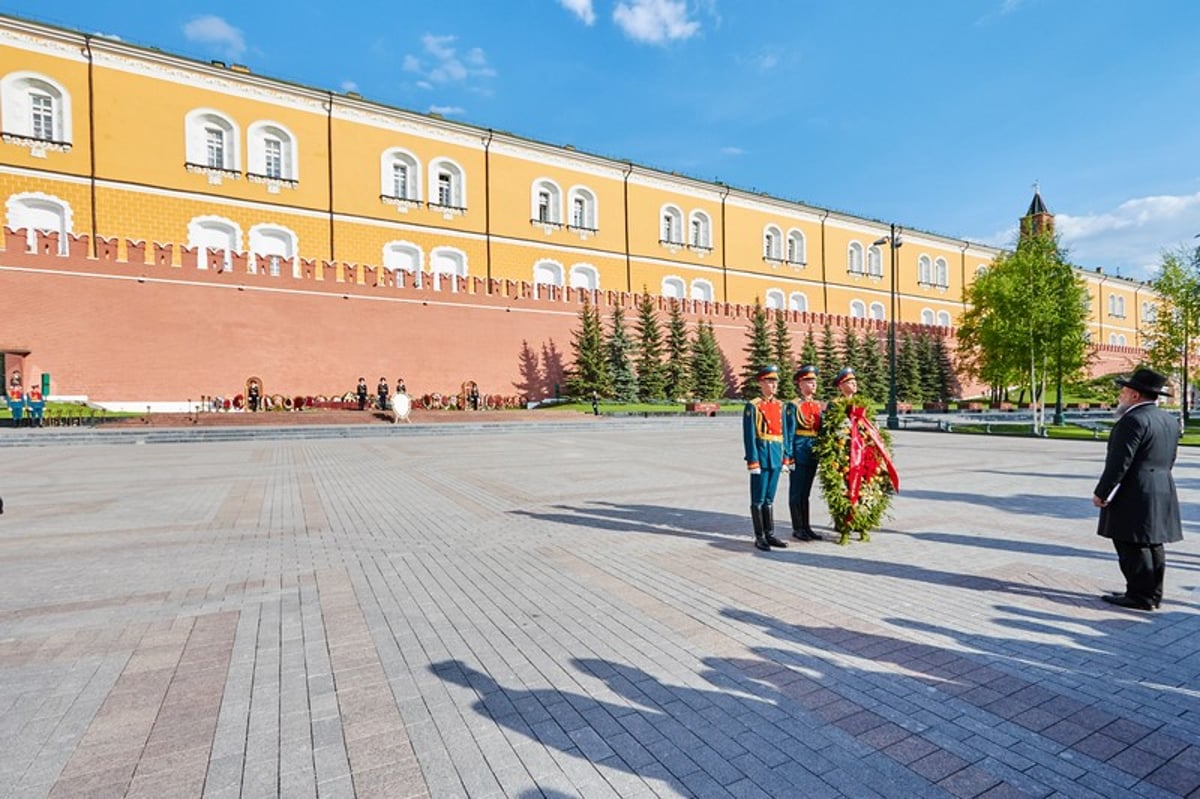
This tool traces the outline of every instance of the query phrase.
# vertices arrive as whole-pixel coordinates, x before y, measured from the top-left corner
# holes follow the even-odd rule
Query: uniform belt
[[[814,437],[818,434],[814,431],[806,430],[798,430],[793,433],[797,437]]]
[[[775,435],[765,434],[760,436],[761,439],[768,442],[783,442],[783,435]]]

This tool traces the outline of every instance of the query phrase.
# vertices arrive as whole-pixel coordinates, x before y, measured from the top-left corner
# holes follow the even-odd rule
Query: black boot
[[[763,511],[762,506],[752,505],[750,510],[755,536],[755,547],[762,551],[769,551],[770,548],[764,535]]]
[[[808,540],[812,541],[821,540],[821,536],[812,529],[810,518],[810,501],[806,499],[801,502],[801,514],[803,525],[803,530]]]
[[[793,538],[803,541],[807,539],[804,533],[804,527],[801,504],[789,501],[789,509],[791,520]]]
[[[769,547],[782,548],[787,548],[787,544],[783,541],[775,536],[773,530],[773,505],[765,503],[762,507],[762,512],[764,532],[764,538]]]

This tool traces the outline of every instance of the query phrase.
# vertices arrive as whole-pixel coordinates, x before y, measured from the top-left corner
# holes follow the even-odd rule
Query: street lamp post
[[[896,430],[900,427],[898,413],[897,384],[897,360],[896,337],[897,309],[897,250],[902,246],[903,241],[899,234],[901,230],[894,223],[890,225],[890,234],[880,238],[874,242],[875,247],[887,243],[890,251],[890,308],[888,334],[889,379],[886,427],[890,430]]]

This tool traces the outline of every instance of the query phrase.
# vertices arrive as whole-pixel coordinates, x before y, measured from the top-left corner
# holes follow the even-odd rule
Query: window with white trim
[[[189,171],[207,174],[211,183],[219,184],[222,178],[238,179],[240,175],[240,162],[238,144],[239,128],[229,116],[212,109],[194,109],[185,116],[185,166]]]
[[[1110,333],[1109,340],[1109,344],[1115,346],[1126,346],[1126,339],[1125,335],[1121,334]]]
[[[683,218],[682,211],[675,205],[664,205],[660,211],[661,229],[661,235],[660,244],[679,246],[683,245],[682,222]]]
[[[946,259],[939,257],[934,261],[933,282],[936,287],[943,288],[948,288],[948,264]]]
[[[868,318],[875,320],[886,320],[886,312],[883,304],[879,302],[871,302],[868,312]]]
[[[867,251],[867,273],[873,277],[882,277],[883,272],[882,261],[882,252],[879,246],[875,245],[871,245]]]
[[[769,225],[764,228],[763,237],[763,259],[770,261],[782,261],[782,234],[779,228],[773,225]]]
[[[420,286],[424,267],[424,253],[420,246],[408,241],[397,240],[389,242],[383,246],[383,266],[395,273],[405,272],[412,276],[411,285]],[[401,280],[397,279],[397,285],[401,284]]]
[[[542,178],[534,181],[532,188],[532,200],[531,221],[544,225],[559,226],[562,221],[562,191],[556,182],[547,178]]]
[[[593,266],[589,264],[576,264],[571,267],[569,275],[569,286],[574,289],[597,290],[600,288],[598,270]]]
[[[421,197],[421,169],[419,160],[411,153],[401,148],[390,148],[381,153],[380,196],[385,202],[391,199],[392,203],[402,207],[408,204],[419,202]]]
[[[430,204],[443,210],[458,211],[466,211],[466,198],[465,171],[454,161],[444,157],[433,160],[430,165]]]
[[[848,260],[847,265],[847,271],[851,274],[864,274],[863,259],[863,249],[861,243],[853,240],[848,246],[847,256]]]
[[[684,299],[686,287],[683,279],[676,277],[667,277],[663,279],[661,293],[663,297],[675,299]]]
[[[689,226],[690,230],[689,245],[696,250],[712,250],[711,220],[707,213],[700,210],[693,210],[689,217]]]
[[[297,276],[298,270],[294,260],[298,247],[296,234],[288,228],[278,225],[260,224],[249,228],[249,243],[251,253],[256,256],[261,255],[268,258],[268,274],[276,278],[286,269],[293,277]],[[252,274],[257,271],[257,258],[250,258],[247,270]]]
[[[796,265],[805,265],[807,260],[806,251],[806,240],[803,232],[798,229],[793,229],[788,231],[787,238],[786,259],[789,264]]]
[[[6,75],[0,81],[0,113],[2,117],[4,142],[31,148],[31,155],[44,158],[47,151],[70,151],[72,138],[71,97],[62,85],[47,76],[27,71],[16,71]]]
[[[247,178],[267,183],[269,188],[277,188],[280,183],[293,183],[298,181],[295,137],[288,129],[278,123],[269,121],[261,121],[251,124],[248,130],[248,155]]]
[[[1114,294],[1110,294],[1109,299],[1109,315],[1116,318],[1125,318],[1125,298]]]
[[[921,324],[926,325],[935,325],[935,314],[933,310],[928,308],[921,311]]]
[[[561,263],[548,259],[537,262],[533,269],[533,281],[535,297],[542,297],[541,286],[563,287],[564,283],[564,269]]]
[[[946,311],[939,311],[937,315],[937,324],[942,327],[950,327],[952,322],[950,313]]]
[[[712,302],[714,297],[714,288],[710,281],[702,279],[696,279],[691,282],[690,298],[695,301]]]
[[[765,294],[764,304],[765,308],[775,310],[781,310],[785,308],[784,291],[777,289],[770,289]]]
[[[932,261],[928,255],[923,254],[918,257],[918,285],[923,286],[928,286],[932,284]]]
[[[188,225],[188,247],[197,249],[197,265],[199,269],[207,269],[208,259],[208,249],[223,254],[224,268],[228,271],[232,266],[232,253],[242,251],[242,230],[236,222],[225,218],[214,216],[200,216],[192,219]]]
[[[593,233],[598,231],[598,209],[596,195],[588,187],[578,186],[573,186],[568,193],[570,205],[570,218],[569,227],[573,230],[583,233]]]
[[[866,318],[866,306],[864,302],[859,300],[852,300],[849,306],[849,316],[852,318]]]
[[[808,312],[808,303],[806,295],[801,292],[792,292],[789,297],[789,310],[800,312]]]
[[[1157,321],[1157,305],[1152,302],[1143,302],[1141,306],[1142,312],[1142,319],[1144,323],[1152,323]]]
[[[438,291],[443,290],[443,277],[460,277],[464,278],[468,276],[467,257],[465,252],[456,248],[448,247],[437,247],[430,252],[430,273],[434,283],[434,289]],[[449,291],[458,292],[457,280],[449,280]]]
[[[6,202],[7,218],[6,226],[13,230],[25,229],[28,250],[32,252],[37,250],[38,233],[57,233],[59,237],[58,248],[60,254],[65,255],[69,252],[67,236],[72,232],[73,213],[70,205],[57,197],[39,192],[32,192],[11,195]]]

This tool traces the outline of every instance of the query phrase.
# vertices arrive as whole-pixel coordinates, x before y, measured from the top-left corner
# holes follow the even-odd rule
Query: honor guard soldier
[[[14,421],[14,427],[21,427],[25,409],[25,400],[23,390],[19,379],[10,384],[8,391],[8,405]]]
[[[789,475],[789,508],[794,538],[803,541],[820,540],[820,536],[811,528],[810,509],[810,495],[818,464],[814,449],[815,442],[820,429],[822,406],[815,398],[817,385],[818,369],[815,365],[802,365],[792,376],[800,396],[786,404],[784,411],[784,428],[786,455],[792,460],[792,468]]]
[[[743,420],[743,431],[745,458],[750,475],[751,515],[755,536],[755,547],[766,552],[772,547],[786,548],[787,544],[775,536],[773,530],[773,503],[781,470],[790,467],[790,459],[784,456],[783,405],[776,397],[779,375],[778,366],[766,364],[757,371],[757,380],[762,396],[746,403]]]
[[[355,392],[358,404],[358,410],[363,411],[366,407],[369,395],[369,390],[364,377],[359,377]]]
[[[247,406],[251,412],[258,412],[261,400],[261,390],[258,381],[252,381],[247,390]]]
[[[389,387],[385,378],[381,377],[377,385],[377,398],[379,410],[384,411],[388,410],[390,406],[388,401],[389,393]]]

